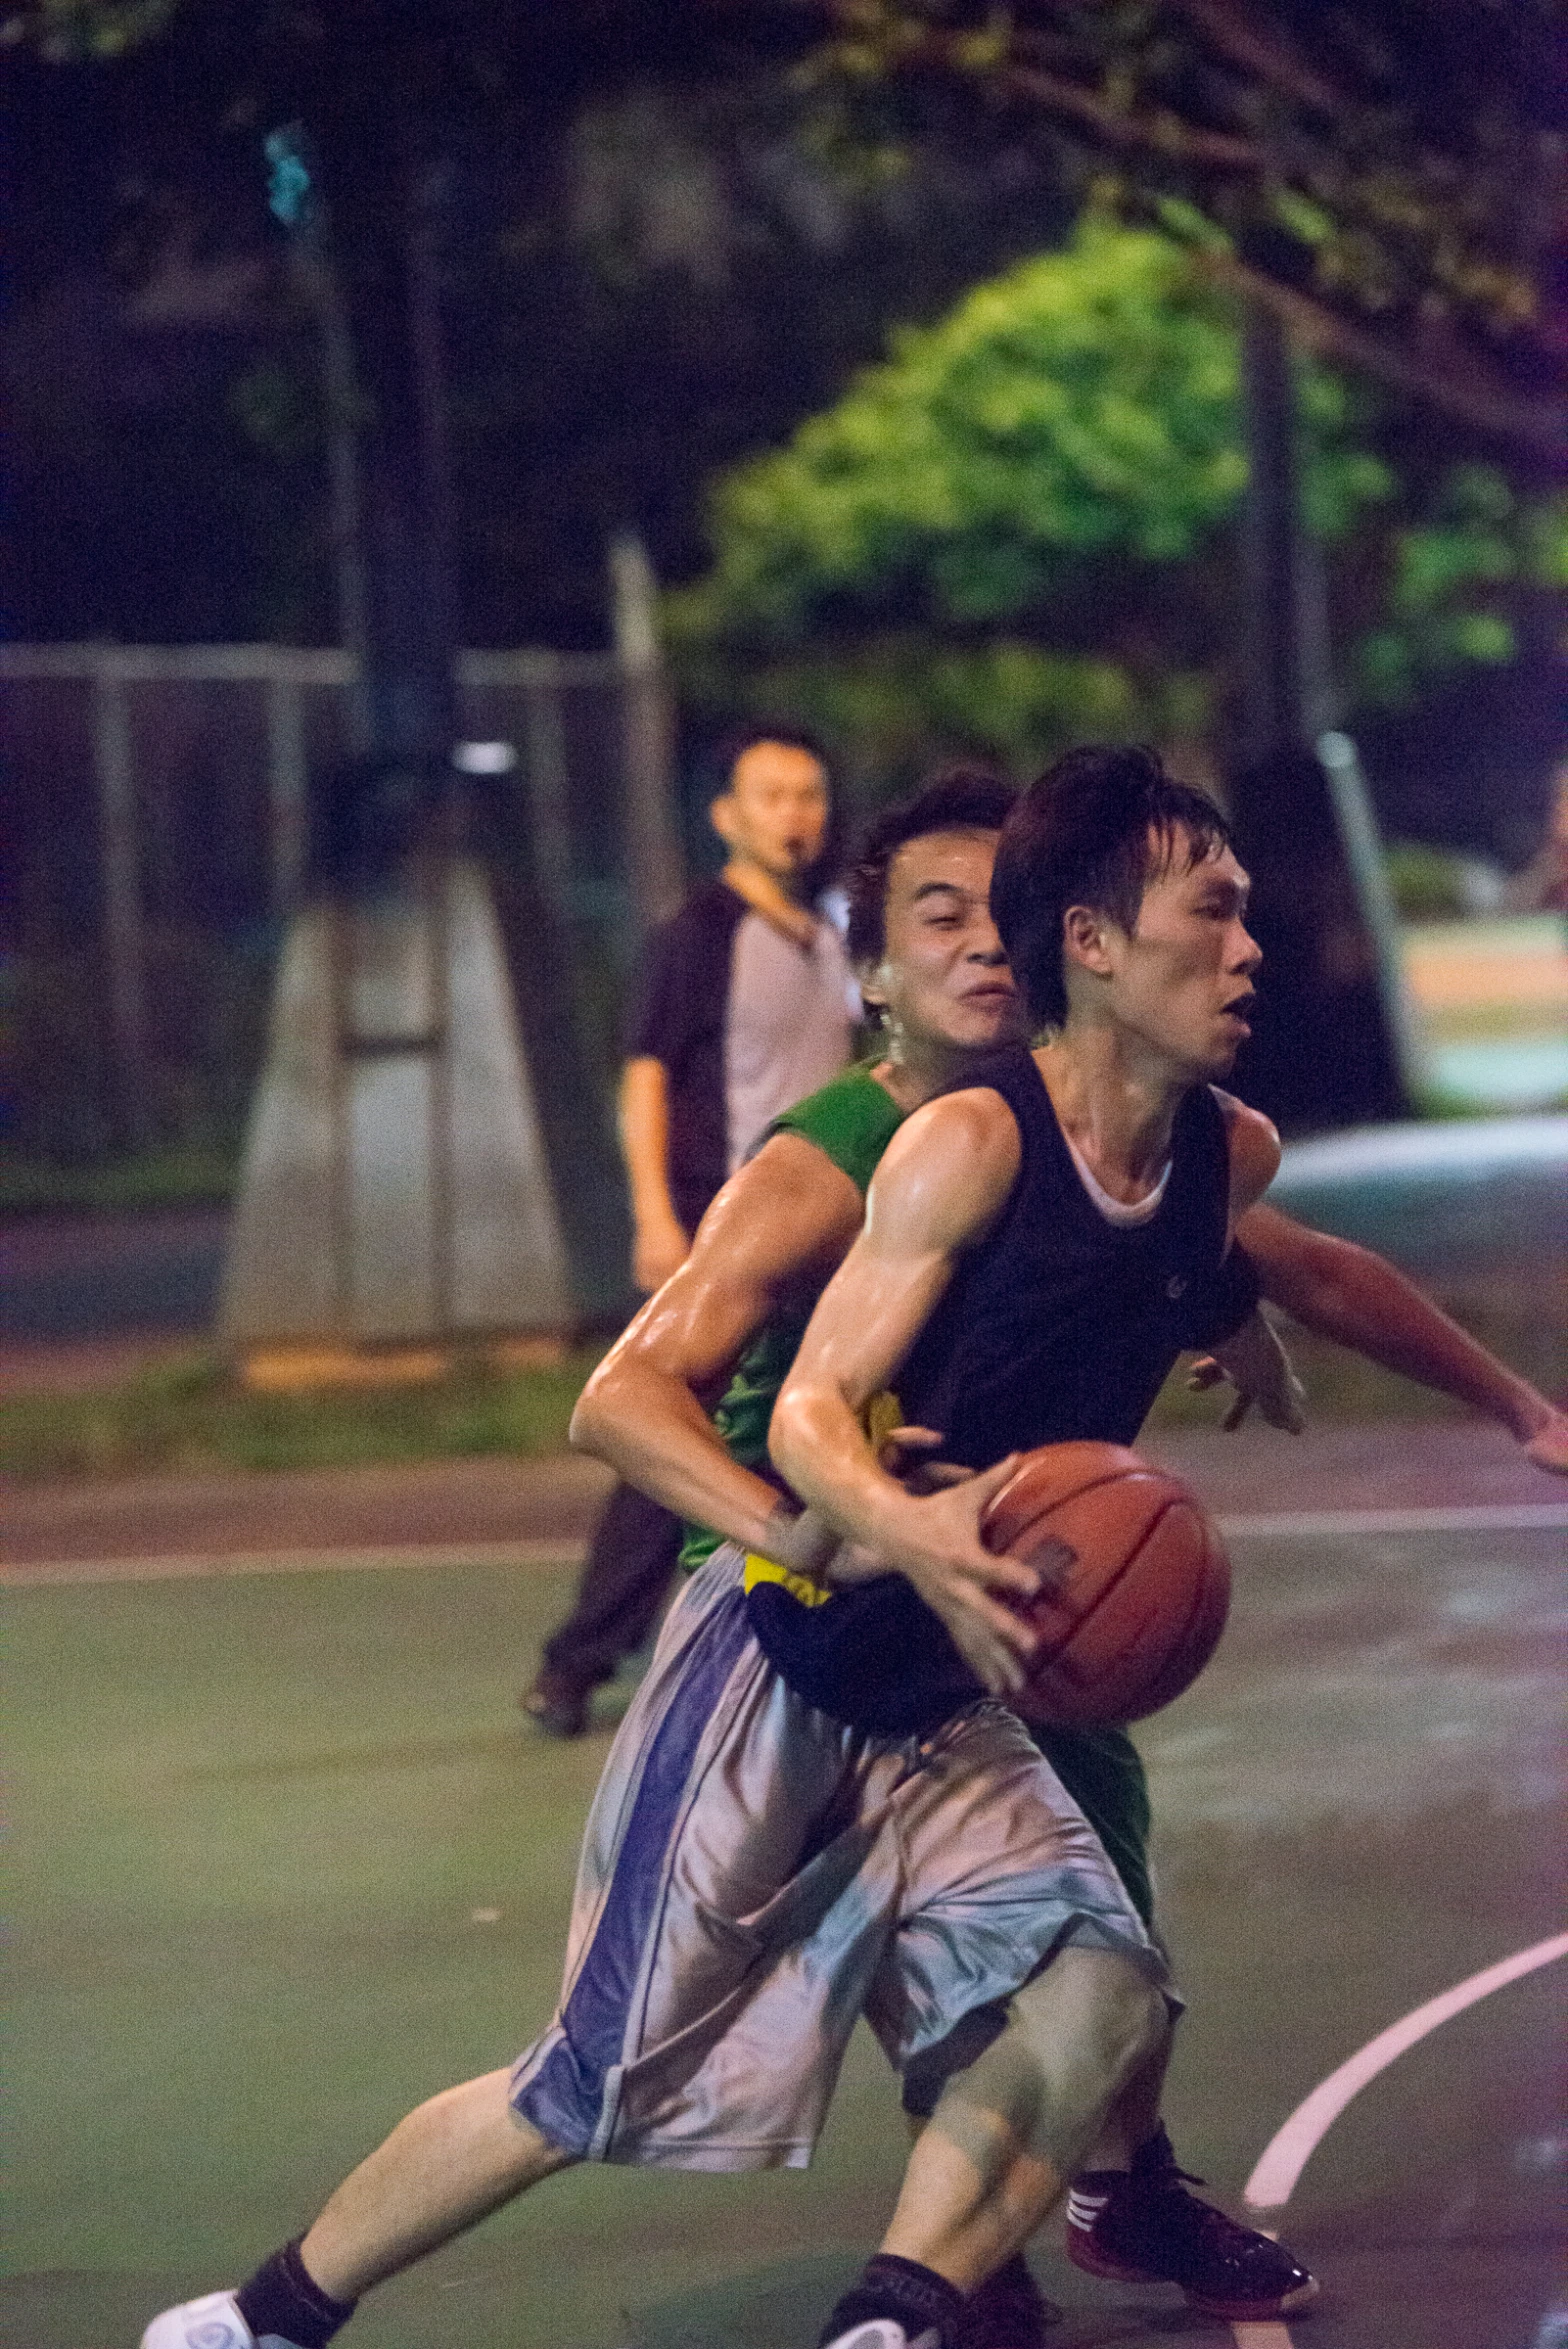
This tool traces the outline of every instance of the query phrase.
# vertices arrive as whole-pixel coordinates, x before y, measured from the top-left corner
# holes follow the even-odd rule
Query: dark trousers
[[[683,1530],[679,1519],[635,1489],[623,1484],[615,1487],[598,1521],[570,1616],[554,1632],[543,1650],[547,1666],[583,1690],[612,1677],[621,1658],[637,1650],[651,1633],[676,1566]]]

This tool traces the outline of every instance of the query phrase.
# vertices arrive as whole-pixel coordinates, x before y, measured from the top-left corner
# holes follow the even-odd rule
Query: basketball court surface
[[[245,2274],[415,2100],[511,2056],[548,2016],[556,1988],[576,1839],[606,1737],[552,1746],[518,1726],[513,1694],[569,1587],[569,1568],[481,1543],[471,1564],[448,1549],[70,1560],[13,1569],[18,1955],[13,2054],[17,2180],[0,2334],[15,2349],[128,2349],[153,2309]],[[1228,2326],[1193,2316],[1174,2293],[1078,2277],[1048,2227],[1033,2250],[1043,2287],[1065,2306],[1060,2349],[1155,2349],[1178,2341],[1257,2349],[1561,2349],[1568,2336],[1559,2224],[1568,2151],[1551,2028],[1564,1980],[1557,1887],[1561,1650],[1552,1651],[1568,1497],[1488,1431],[1392,1426],[1312,1441],[1248,1435],[1225,1483],[1237,1602],[1220,1654],[1194,1690],[1140,1731],[1154,1783],[1163,1912],[1188,2000],[1167,2107],[1180,2158],[1237,2209],[1245,2187],[1324,2280],[1319,2308],[1287,2325]],[[741,2179],[576,2170],[373,2297],[344,2338],[369,2349],[808,2349],[823,2314],[881,2232],[903,2158],[894,2084],[860,2033],[814,2170]],[[1447,1455],[1442,1492],[1412,1484],[1411,1458]],[[1205,1439],[1189,1436],[1179,1464],[1204,1483]]]

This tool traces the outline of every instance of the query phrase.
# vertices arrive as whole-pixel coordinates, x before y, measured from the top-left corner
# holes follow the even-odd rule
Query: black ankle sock
[[[1173,2148],[1164,2124],[1158,2124],[1152,2133],[1132,2154],[1130,2166],[1133,2175],[1142,2178],[1168,2173],[1179,2174]]]
[[[947,2345],[957,2343],[968,2296],[931,2269],[896,2255],[878,2254],[869,2261],[858,2284],[842,2297],[831,2314],[818,2343],[822,2349],[855,2326],[887,2318],[900,2324],[911,2341],[923,2332],[936,2328]]]
[[[1007,2296],[1015,2292],[1034,2293],[1038,2290],[1024,2254],[1021,2250],[992,2272],[969,2298],[968,2304],[972,2306],[983,2295]]]
[[[258,2340],[270,2333],[301,2349],[324,2349],[352,2314],[357,2302],[335,2300],[316,2283],[303,2265],[298,2241],[291,2242],[267,2259],[235,2296],[241,2315]]]

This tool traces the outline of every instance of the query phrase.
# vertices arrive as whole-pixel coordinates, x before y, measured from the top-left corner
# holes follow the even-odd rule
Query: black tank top
[[[1013,1189],[987,1236],[960,1260],[952,1282],[894,1381],[904,1420],[943,1432],[941,1456],[981,1470],[1013,1451],[1078,1438],[1130,1443],[1180,1352],[1210,1342],[1228,1318],[1225,1278],[1230,1163],[1223,1111],[1207,1085],[1189,1092],[1176,1114],[1169,1175],[1157,1211],[1138,1226],[1113,1225],[1095,1208],[1073,1162],[1038,1067],[1029,1051],[1017,1047],[982,1064],[949,1090],[993,1089],[1006,1101],[1018,1125],[1022,1159]],[[901,1575],[837,1591],[825,1604],[804,1605],[779,1584],[763,1584],[749,1593],[749,1612],[760,1643],[786,1680],[821,1710],[862,1729],[898,1734],[927,1732],[982,1691],[943,1628]]]
[[[943,1431],[943,1456],[980,1470],[1013,1451],[1080,1437],[1131,1444],[1180,1352],[1208,1341],[1220,1311],[1228,1227],[1229,1159],[1224,1115],[1210,1087],[1198,1085],[1183,1098],[1174,1123],[1169,1174],[1157,1210],[1140,1224],[1114,1225],[1096,1207],[1078,1173],[1033,1054],[1021,1048],[998,1055],[951,1090],[987,1086],[1005,1099],[1018,1125],[1022,1161],[1011,1193],[987,1236],[965,1256],[895,1383],[907,1420]]]

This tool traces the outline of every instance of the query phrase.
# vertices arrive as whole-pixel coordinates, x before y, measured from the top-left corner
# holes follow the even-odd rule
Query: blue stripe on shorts
[[[590,1946],[560,2016],[561,2038],[516,2100],[516,2108],[554,2142],[569,2150],[585,2150],[599,2128],[606,2075],[623,2060],[633,2003],[655,1931],[665,1884],[668,1843],[683,1806],[696,1754],[738,1657],[750,1637],[744,1594],[736,1589],[721,1599],[693,1646],[647,1751],[634,1804],[617,1852],[612,1880]]]

